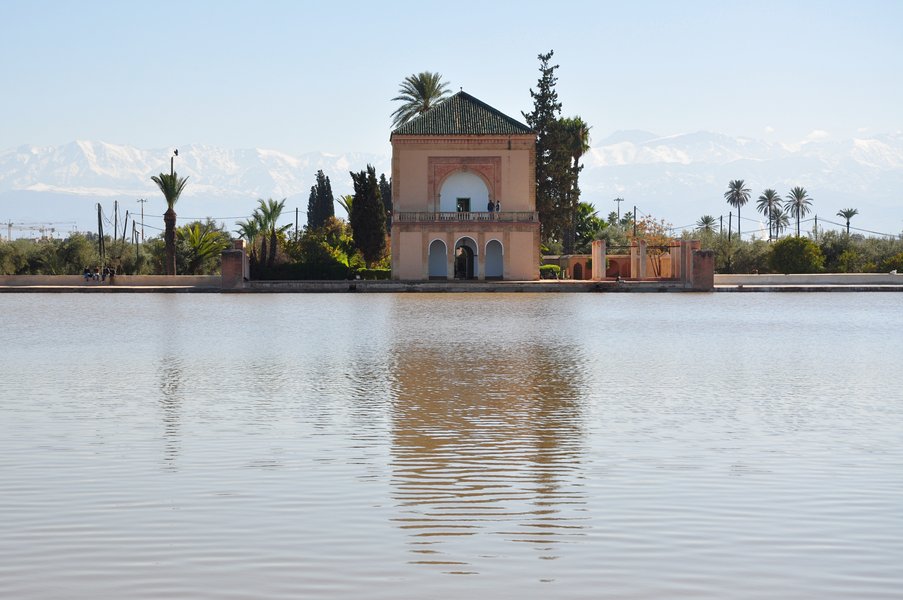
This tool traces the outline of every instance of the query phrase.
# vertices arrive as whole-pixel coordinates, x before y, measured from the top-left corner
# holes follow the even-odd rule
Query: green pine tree
[[[386,227],[387,231],[391,231],[392,207],[392,198],[391,181],[386,179],[385,173],[380,175],[379,184],[379,188],[386,216]]]
[[[535,107],[531,113],[522,113],[527,123],[536,133],[536,206],[542,226],[543,243],[561,241],[575,206],[571,206],[570,197],[574,186],[571,159],[570,142],[566,125],[559,118],[562,106],[555,88],[556,80],[555,71],[559,66],[548,64],[554,52],[550,50],[547,54],[539,54],[541,76],[537,83],[537,90],[529,89]]]
[[[329,218],[334,216],[334,199],[329,178],[325,176],[322,170],[318,170],[316,177],[316,184],[312,186],[309,198],[307,215],[309,229],[317,229],[323,226]]]
[[[385,250],[386,244],[386,217],[375,169],[372,165],[368,165],[366,170],[356,173],[352,172],[351,176],[353,181],[354,193],[350,217],[350,223],[355,245],[361,252],[366,263],[371,266],[380,260]]]

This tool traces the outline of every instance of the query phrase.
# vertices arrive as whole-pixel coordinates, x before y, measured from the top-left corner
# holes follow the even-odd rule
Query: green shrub
[[[755,239],[748,241],[737,242],[733,251],[731,258],[731,265],[734,273],[766,273],[769,269],[769,257],[771,248],[769,243],[764,240]]]
[[[361,268],[356,271],[356,275],[360,277],[363,280],[387,280],[391,279],[391,269],[375,268],[370,269],[366,268]]]
[[[808,238],[798,237],[787,237],[773,244],[769,261],[773,272],[788,274],[809,273],[821,272],[824,264],[824,258],[818,246]]]
[[[556,279],[560,278],[561,268],[557,265],[541,265],[540,268],[540,279]]]
[[[880,263],[880,271],[885,272],[889,272],[892,270],[896,270],[899,272],[903,272],[903,252],[901,252],[888,258]]]
[[[843,251],[839,256],[836,268],[838,272],[845,273],[856,273],[865,272],[866,260],[859,252],[854,249],[849,249]]]

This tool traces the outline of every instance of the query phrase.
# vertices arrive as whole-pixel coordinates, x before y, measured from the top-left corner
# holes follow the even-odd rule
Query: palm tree
[[[780,209],[782,205],[780,196],[775,190],[771,188],[764,190],[763,194],[758,198],[757,209],[759,212],[766,216],[769,223],[769,240],[772,240],[772,223],[773,221],[772,216],[775,209]]]
[[[199,221],[185,227],[180,233],[188,246],[187,268],[190,274],[200,274],[205,264],[221,253],[228,245],[228,237],[224,238],[221,232],[211,227],[207,224],[202,225]]]
[[[850,221],[854,216],[858,214],[858,209],[852,208],[846,208],[838,211],[837,216],[844,218],[846,221],[846,233],[848,237],[850,234]]]
[[[781,206],[776,206],[773,210],[770,217],[770,226],[773,228],[776,239],[789,225],[789,217],[788,215]]]
[[[741,236],[740,225],[740,208],[748,202],[750,193],[749,189],[744,187],[744,180],[730,180],[728,190],[724,193],[724,197],[729,205],[737,208],[738,214],[738,240]],[[730,231],[729,236],[730,239]]]
[[[350,194],[339,196],[336,200],[345,211],[347,216],[349,220],[351,215],[354,197],[353,195]]]
[[[568,231],[564,237],[566,254],[572,253],[576,235],[575,226],[575,214],[579,200],[579,190],[578,181],[579,173],[582,168],[580,164],[580,159],[590,148],[590,140],[589,131],[591,127],[578,116],[559,120],[565,137],[565,146],[572,159],[571,169],[572,173],[571,189],[568,190],[567,217]]]
[[[787,197],[787,206],[791,215],[796,218],[796,232],[798,238],[800,235],[800,217],[808,214],[811,203],[811,199],[804,188],[798,186],[791,189],[790,193]]]
[[[165,255],[164,274],[169,275],[176,275],[175,241],[176,237],[176,215],[174,207],[187,183],[188,177],[180,178],[175,171],[170,174],[160,173],[160,175],[151,177],[164,195],[168,208],[164,215],[165,231],[164,235],[165,247]]]
[[[269,252],[263,251],[264,256],[262,258],[266,260],[266,265],[269,269],[275,262],[278,234],[290,229],[291,224],[287,224],[280,227],[277,224],[284,206],[286,199],[284,198],[278,202],[271,199],[265,200],[259,198],[259,205],[254,214],[259,218],[261,233],[269,236]]]
[[[697,230],[703,232],[709,233],[713,233],[717,222],[717,220],[714,216],[708,215],[703,215],[696,223]]]
[[[256,243],[258,235],[260,234],[260,223],[256,211],[252,217],[245,220],[236,222],[238,229],[236,233],[247,241],[250,249],[249,254],[252,263],[257,263],[257,258]]]
[[[412,74],[404,79],[399,89],[399,95],[391,100],[403,102],[392,114],[393,120],[393,127],[397,127],[428,110],[445,99],[449,95],[448,82],[443,82],[440,74],[427,71],[417,74]]]

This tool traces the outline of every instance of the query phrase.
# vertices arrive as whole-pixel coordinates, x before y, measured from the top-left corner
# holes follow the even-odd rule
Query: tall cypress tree
[[[307,215],[308,217],[308,228],[311,229],[322,227],[329,218],[334,216],[334,199],[329,178],[325,176],[322,170],[318,170],[316,177],[316,184],[312,186],[309,198]]]
[[[533,112],[521,113],[529,126],[536,132],[536,208],[542,228],[543,241],[547,242],[557,238],[560,230],[557,209],[560,204],[560,186],[556,180],[559,171],[560,153],[555,151],[561,137],[558,125],[558,117],[561,113],[561,104],[558,100],[558,92],[554,90],[558,79],[554,74],[559,65],[549,65],[554,51],[550,49],[547,54],[539,54],[539,80],[536,84],[536,91],[530,90],[530,96],[533,100]]]
[[[385,250],[386,242],[386,217],[375,169],[372,165],[368,165],[366,170],[356,173],[350,173],[353,181],[354,197],[351,208],[350,223],[355,245],[361,252],[368,266],[372,265],[379,260]]]
[[[385,174],[381,173],[379,181],[379,188],[386,216],[386,227],[387,231],[391,231],[392,207],[392,198],[391,181],[387,180]]]

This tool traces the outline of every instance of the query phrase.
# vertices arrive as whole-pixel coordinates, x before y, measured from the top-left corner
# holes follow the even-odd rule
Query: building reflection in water
[[[573,368],[573,354],[525,341],[517,347],[408,347],[394,353],[392,370],[395,384],[392,430],[392,492],[398,507],[397,525],[409,533],[413,562],[435,565],[452,573],[475,573],[487,559],[527,550],[541,558],[558,559],[561,544],[578,542],[586,535],[586,501],[582,478],[582,438],[580,385],[567,375]]]

